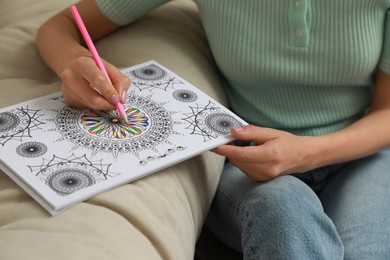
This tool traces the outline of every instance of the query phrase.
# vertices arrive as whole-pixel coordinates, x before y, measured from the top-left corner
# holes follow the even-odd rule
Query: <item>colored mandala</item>
[[[156,146],[162,143],[171,143],[167,140],[171,134],[178,134],[173,131],[174,122],[171,116],[173,112],[169,112],[160,104],[150,99],[150,97],[143,97],[130,93],[128,97],[128,101],[124,106],[129,123],[129,125],[122,121],[116,110],[101,112],[97,112],[77,109],[66,106],[59,111],[55,120],[56,128],[52,131],[59,131],[63,136],[61,140],[66,140],[71,142],[75,145],[74,149],[81,147],[92,150],[92,156],[102,152],[111,153],[115,159],[121,153],[131,153],[138,157],[139,152],[145,150],[150,150],[157,151]]]
[[[81,123],[83,127],[88,133],[102,137],[110,139],[114,138],[117,139],[128,139],[134,136],[139,135],[146,131],[149,124],[150,119],[139,108],[130,107],[125,110],[128,120],[128,124],[123,123],[121,118],[116,111],[109,111],[97,112],[89,110],[84,112],[81,116]]]

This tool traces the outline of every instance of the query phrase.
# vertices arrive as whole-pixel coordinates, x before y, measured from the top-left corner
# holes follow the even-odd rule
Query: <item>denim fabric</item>
[[[238,251],[243,253],[244,259],[328,259],[390,259],[390,150],[385,150],[375,155],[347,163],[320,168],[307,173],[281,176],[268,182],[255,182],[251,180],[238,169],[226,163],[216,194],[206,221],[209,228],[216,236],[228,245]]]

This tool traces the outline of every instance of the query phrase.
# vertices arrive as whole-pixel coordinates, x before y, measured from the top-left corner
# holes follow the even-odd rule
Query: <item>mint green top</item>
[[[370,103],[374,81],[374,71],[379,67],[383,71],[390,74],[390,17],[387,12],[390,7],[390,0],[194,0],[199,8],[212,53],[224,77],[227,93],[232,110],[252,124],[280,129],[301,135],[319,135],[339,130],[349,125],[366,113]],[[119,25],[127,24],[167,1],[163,0],[96,0],[99,8],[108,19]]]

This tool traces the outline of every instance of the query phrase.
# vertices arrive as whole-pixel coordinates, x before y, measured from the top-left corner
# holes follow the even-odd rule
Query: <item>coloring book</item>
[[[87,109],[78,109],[66,105],[60,92],[11,106],[0,110],[0,168],[53,216],[66,209],[99,193],[130,182],[195,156],[203,152],[231,141],[230,128],[247,124],[226,108],[171,71],[154,61],[151,61],[121,70],[132,82],[124,107],[129,124],[122,121],[116,110],[99,112]]]

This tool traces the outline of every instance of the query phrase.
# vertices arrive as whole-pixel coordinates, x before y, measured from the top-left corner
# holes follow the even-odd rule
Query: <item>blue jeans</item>
[[[370,259],[390,259],[390,150],[386,150],[377,154],[351,162],[320,168],[306,173],[281,176],[268,182],[254,182],[245,175],[238,169],[226,163],[217,191],[206,221],[207,226],[218,238],[231,247],[243,254],[244,259],[317,259]]]

